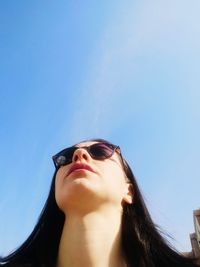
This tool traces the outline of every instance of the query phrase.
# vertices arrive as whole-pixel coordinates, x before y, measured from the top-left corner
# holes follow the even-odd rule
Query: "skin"
[[[120,242],[121,230],[121,221],[124,202],[125,203],[131,204],[133,198],[131,185],[128,181],[123,170],[121,160],[117,152],[110,158],[103,160],[94,160],[85,149],[81,148],[83,146],[88,146],[97,142],[84,142],[76,146],[80,147],[74,152],[72,163],[62,167],[57,171],[55,189],[55,193],[56,201],[59,207],[64,213],[66,218],[60,242],[58,254],[57,267],[124,267],[126,264],[122,254]],[[68,175],[67,174],[69,170],[74,163],[84,163],[90,166],[93,170],[93,172],[85,170],[75,171]]]

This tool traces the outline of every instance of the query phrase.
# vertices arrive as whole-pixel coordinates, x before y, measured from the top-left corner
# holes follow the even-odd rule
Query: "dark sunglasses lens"
[[[72,161],[73,156],[74,152],[76,149],[75,147],[72,147],[68,148],[60,152],[57,156],[55,160],[57,165],[57,166],[61,166],[71,163]]]
[[[100,144],[95,144],[90,147],[90,153],[92,157],[99,159],[105,159],[111,157],[113,153],[114,149],[114,147],[112,147],[107,144],[99,143]]]

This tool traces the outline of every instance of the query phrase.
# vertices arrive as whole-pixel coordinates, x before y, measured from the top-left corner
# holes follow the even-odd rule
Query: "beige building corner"
[[[198,263],[200,266],[200,209],[196,210],[194,210],[193,213],[194,226],[195,232],[191,234],[190,233],[190,238],[191,242],[192,250],[189,254],[188,252],[188,256],[196,257],[198,259]]]

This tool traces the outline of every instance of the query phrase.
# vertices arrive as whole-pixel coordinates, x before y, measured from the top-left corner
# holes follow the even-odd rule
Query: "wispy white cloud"
[[[198,12],[199,2],[195,1],[192,6],[189,2],[176,1],[158,2],[143,2],[137,6],[129,2],[123,2],[123,6],[118,6],[103,30],[98,45],[92,49],[91,56],[87,68],[88,69],[82,84],[83,89],[77,100],[76,110],[72,119],[72,124],[71,133],[78,138],[86,136],[90,133],[91,135],[106,134],[111,130],[102,130],[111,119],[113,128],[115,124],[120,123],[120,112],[129,97],[134,97],[134,91],[138,91],[137,86],[145,77],[147,73],[143,73],[143,78],[141,69],[146,67],[141,63],[149,60],[158,59],[160,64],[167,65],[166,70],[172,73],[172,68],[179,75],[180,68],[184,70],[188,69],[188,61],[192,56],[197,54],[200,41],[199,17]],[[127,108],[127,113],[124,112],[121,114],[129,116],[130,112],[134,113],[138,107],[137,105]],[[185,80],[185,84],[192,85],[191,76],[185,75],[180,78]],[[148,88],[142,88],[147,94],[151,94]],[[152,62],[152,66],[155,70],[160,68]],[[199,63],[193,58],[194,64],[199,68]],[[155,81],[156,86],[157,73],[153,73]],[[181,89],[177,88],[178,92]],[[194,88],[189,89],[194,91]]]

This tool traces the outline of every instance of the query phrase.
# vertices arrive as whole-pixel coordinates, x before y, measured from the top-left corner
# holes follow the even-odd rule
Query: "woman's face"
[[[78,149],[74,152],[71,164],[60,167],[57,171],[55,185],[55,193],[56,201],[59,207],[65,214],[71,212],[79,211],[80,212],[95,210],[105,205],[122,211],[122,202],[132,203],[132,192],[131,184],[127,182],[127,179],[123,169],[121,159],[118,153],[116,152],[109,158],[102,160],[93,159],[87,151],[87,150],[81,147],[89,146],[98,142],[94,142],[85,142],[77,145]]]

